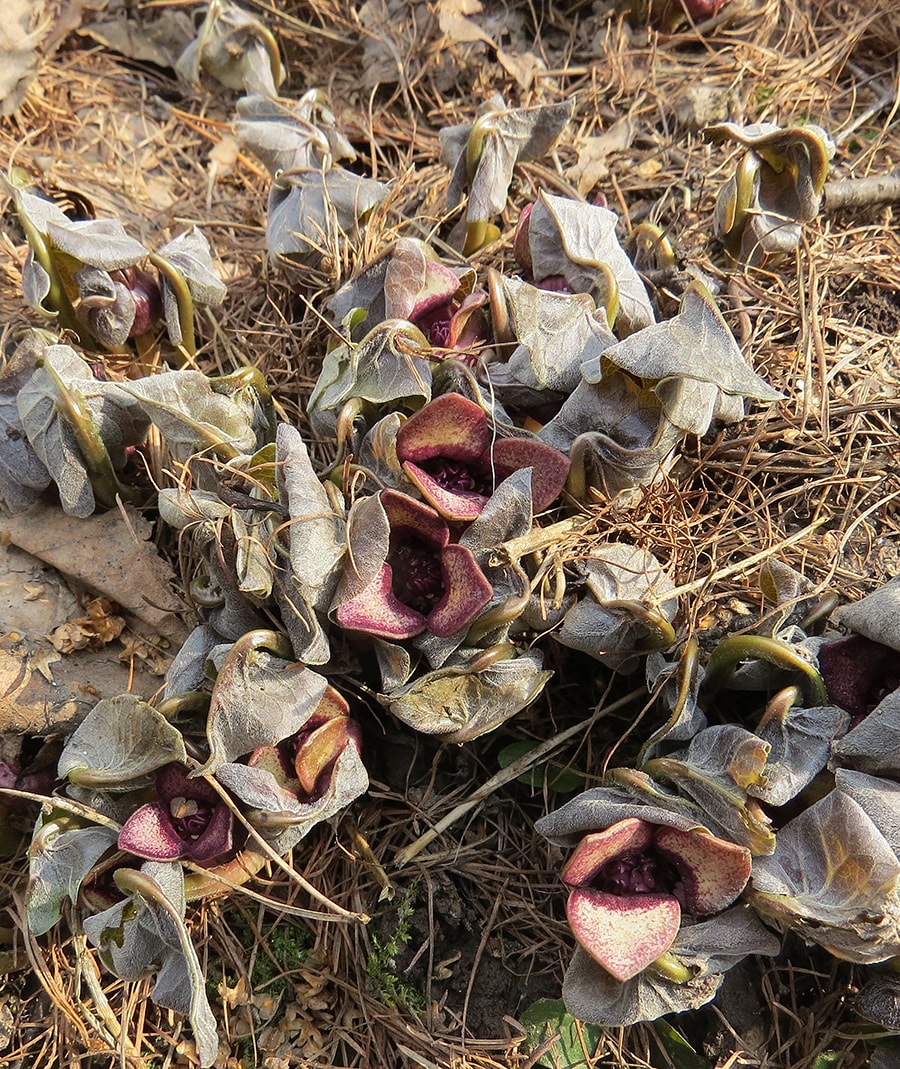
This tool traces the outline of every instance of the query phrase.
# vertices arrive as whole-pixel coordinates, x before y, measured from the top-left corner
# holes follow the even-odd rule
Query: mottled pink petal
[[[700,830],[683,831],[670,827],[660,827],[656,832],[655,844],[657,851],[676,866],[684,882],[686,911],[703,915],[719,912],[735,900],[747,884],[751,869],[751,855],[749,849]]]
[[[305,792],[309,795],[316,794],[319,777],[333,766],[341,752],[350,740],[348,732],[348,719],[344,717],[335,717],[325,721],[304,738],[297,752],[294,765],[298,781]]]
[[[444,589],[444,594],[427,618],[428,631],[439,637],[448,637],[470,624],[481,610],[491,599],[493,592],[492,587],[482,572],[470,550],[457,544],[452,544],[445,547],[441,554],[441,566]]]
[[[567,279],[564,275],[556,274],[558,275],[550,275],[533,283],[536,287],[547,292],[562,293],[571,293],[572,291]]]
[[[262,769],[269,772],[280,786],[285,787],[293,776],[293,770],[286,762],[277,746],[271,745],[259,748],[251,753],[247,760],[248,766]]]
[[[436,307],[449,302],[459,288],[459,280],[449,267],[431,258],[427,245],[416,239],[400,238],[387,256],[384,281],[385,318],[397,318],[415,321],[417,317]]]
[[[562,881],[572,887],[588,883],[610,859],[627,852],[641,852],[652,842],[656,826],[638,818],[626,818],[601,831],[589,834],[582,838],[561,874]]]
[[[187,854],[187,845],[175,831],[171,823],[167,808],[159,803],[150,803],[141,807],[132,814],[121,828],[118,840],[118,848],[140,857],[152,860],[165,861],[178,860]]]
[[[470,522],[478,517],[488,501],[488,497],[476,491],[458,490],[450,489],[442,485],[425,471],[412,462],[406,461],[402,466],[407,476],[433,508],[445,519],[455,522]]]
[[[437,261],[426,260],[424,284],[417,294],[409,319],[414,321],[440,307],[449,303],[459,289],[459,279],[449,267]]]
[[[400,640],[413,637],[426,630],[426,619],[422,614],[400,602],[393,593],[393,573],[390,565],[384,564],[373,581],[357,596],[343,603],[334,614],[340,626],[390,640]]]
[[[637,975],[670,948],[680,928],[681,910],[677,900],[672,896],[649,894],[622,897],[587,888],[577,888],[571,893],[567,906],[568,920],[576,939],[587,952],[616,979],[623,982]]]
[[[684,0],[684,6],[693,19],[700,20],[708,18],[716,14],[726,1],[724,0]]]
[[[337,716],[350,717],[350,707],[346,698],[334,687],[329,684],[316,708],[315,717],[330,718]],[[351,721],[351,726],[355,723]]]
[[[392,533],[399,534],[409,531],[437,550],[443,548],[449,541],[449,530],[443,519],[436,513],[434,509],[410,496],[393,490],[383,490],[381,494],[381,502],[389,522]]]
[[[552,504],[560,494],[567,480],[570,466],[569,459],[561,452],[541,442],[526,438],[508,438],[498,440],[494,445],[492,451],[493,465],[497,482],[501,481],[516,471],[528,467],[532,467],[532,498],[535,513],[540,513]]]
[[[438,396],[413,415],[401,426],[396,439],[396,449],[399,460],[419,464],[423,461],[437,457],[472,463],[477,462],[488,447],[490,436],[487,416],[478,405],[459,394],[449,393]]]

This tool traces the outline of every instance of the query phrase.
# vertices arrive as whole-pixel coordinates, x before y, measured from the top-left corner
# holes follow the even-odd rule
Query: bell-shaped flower
[[[304,801],[315,801],[325,793],[338,759],[349,744],[359,749],[361,738],[358,725],[349,717],[349,706],[338,692],[329,687],[315,712],[299,731],[275,745],[258,748],[248,759],[248,766],[270,769],[280,784]]]
[[[256,748],[247,760],[247,764],[229,763],[219,769],[216,776],[248,808],[247,817],[267,838],[274,849],[284,852],[292,847],[318,823],[335,815],[368,788],[368,777],[361,756],[361,734],[357,723],[350,715],[349,705],[339,692],[329,686],[312,715],[298,731],[274,744]]]
[[[666,33],[673,33],[687,23],[696,25],[714,17],[725,4],[725,0],[650,0],[646,16],[650,24]],[[639,6],[635,4],[631,11],[639,11]]]
[[[714,835],[682,806],[682,812],[638,803],[616,786],[590,789],[536,823],[537,830],[555,844],[575,848],[561,875],[570,890],[566,915],[579,946],[566,976],[563,993],[568,1010],[584,1021],[622,1026],[704,1004],[713,997],[724,972],[748,953],[776,953],[779,942],[736,903],[751,875],[751,854],[747,848]]]
[[[449,393],[438,396],[417,412],[399,429],[396,442],[396,453],[405,473],[429,504],[448,520],[458,522],[474,520],[481,512],[497,484],[517,470],[531,467],[533,510],[537,513],[547,508],[562,491],[570,465],[564,454],[532,438],[520,437],[497,438],[486,413],[478,405],[459,394]]]
[[[347,526],[349,547],[332,611],[337,624],[347,629],[394,641],[411,638],[427,631],[439,637],[448,637],[467,627],[491,599],[493,590],[470,549],[450,541],[450,528],[437,512],[425,504],[397,491],[385,490],[374,496],[358,500],[351,509]]]
[[[134,812],[120,830],[118,842],[119,848],[137,856],[157,861],[171,861],[185,859],[203,864],[226,853],[233,847],[233,815],[214,788],[201,779],[189,777],[187,769],[180,764],[171,763],[160,770],[156,778],[157,801],[147,803]]]
[[[834,614],[835,622],[852,633],[842,637],[826,634],[817,651],[818,667],[831,700],[845,709],[856,719],[864,717],[900,686],[900,576],[886,583],[858,601],[840,608]]]
[[[478,348],[488,341],[490,332],[486,308],[488,297],[484,291],[474,289],[475,275],[471,268],[452,268],[438,259],[431,247],[419,239],[401,238],[391,248],[338,290],[329,302],[329,308],[337,323],[350,323],[350,337],[356,341],[380,322],[393,319],[408,321],[420,329],[430,343],[437,348],[462,351]]]
[[[681,925],[682,912],[702,917],[722,911],[738,897],[750,875],[750,852],[746,848],[716,837],[703,828],[688,829],[631,816],[583,838],[563,870],[562,879],[571,889],[567,910],[570,925],[578,942],[613,976],[623,982],[638,974],[670,948]]]

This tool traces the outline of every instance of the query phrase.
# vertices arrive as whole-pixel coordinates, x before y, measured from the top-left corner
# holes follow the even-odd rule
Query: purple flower
[[[77,315],[94,337],[107,346],[114,347],[124,344],[128,339],[140,336],[156,328],[162,319],[163,309],[162,293],[157,282],[150,274],[134,266],[109,272],[90,266],[79,269],[75,276],[79,286],[80,300],[77,309]]]
[[[489,300],[486,291],[478,290],[461,297],[454,295],[438,306],[433,306],[422,312],[414,310],[410,320],[423,332],[434,347],[461,352],[479,348],[489,341],[490,329],[485,309]]]
[[[682,912],[702,916],[721,912],[737,898],[749,879],[752,858],[748,849],[719,838],[699,826],[688,830],[631,816],[582,838],[562,872],[562,880],[572,888],[567,907],[569,922],[576,939],[592,958],[616,979],[624,982],[640,973],[672,946],[681,926]]]
[[[818,666],[830,700],[851,714],[853,718],[860,719],[868,714],[889,694],[900,687],[900,655],[896,650],[858,634],[852,634],[825,643],[818,649]]]
[[[262,747],[253,752],[248,761],[248,766],[266,768],[272,773],[279,785],[292,793],[302,802],[311,803],[323,798],[329,787],[338,761],[347,746],[361,747],[361,735],[358,724],[349,716],[349,704],[338,691],[329,685],[315,712],[298,732],[275,745]]]
[[[428,503],[447,520],[461,522],[474,520],[480,513],[497,484],[517,470],[531,466],[533,507],[536,513],[545,510],[560,493],[568,476],[569,462],[564,454],[534,439],[523,437],[496,438],[486,414],[478,405],[459,394],[450,393],[437,396],[405,422],[396,435],[396,452],[404,471]]]
[[[395,641],[413,637],[427,630],[439,637],[449,637],[469,625],[492,597],[492,588],[469,549],[450,541],[450,531],[446,522],[429,506],[397,491],[384,490],[377,497],[389,530],[387,553],[371,580],[360,590],[354,590],[336,606],[335,618],[342,627]],[[354,566],[351,551],[349,565]]]
[[[118,841],[119,848],[140,857],[158,861],[188,860],[204,864],[230,851],[233,840],[233,815],[214,788],[200,778],[190,778],[185,767],[174,762],[163,767],[156,775],[156,790],[158,801],[143,805],[130,816],[121,829]]]

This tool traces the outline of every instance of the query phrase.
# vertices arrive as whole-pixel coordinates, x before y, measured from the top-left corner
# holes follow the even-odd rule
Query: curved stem
[[[190,691],[159,702],[155,707],[157,712],[168,720],[174,719],[181,714],[194,713],[204,713],[208,711],[211,696],[209,692],[201,691]]]
[[[635,642],[634,649],[640,652],[649,652],[668,648],[673,645],[676,639],[675,630],[667,619],[641,602],[625,600],[602,601],[602,607],[607,610],[625,612],[636,618],[637,622],[649,632],[645,637]]]
[[[194,305],[187,281],[181,271],[167,259],[153,251],[148,257],[150,262],[163,274],[173,290],[177,305],[179,327],[181,334],[181,347],[193,358],[196,354],[196,346],[193,317],[194,313]]]
[[[800,656],[790,644],[775,639],[754,635],[728,637],[716,647],[708,661],[703,685],[705,689],[713,691],[725,688],[734,671],[742,661],[762,660],[786,670],[802,673],[805,677],[806,699],[814,706],[824,706],[829,704],[828,694],[823,678],[814,666]]]
[[[122,485],[116,474],[104,442],[93,422],[92,414],[78,391],[68,386],[60,377],[49,361],[43,361],[41,365],[51,378],[57,388],[65,417],[74,434],[96,498],[105,508],[115,507],[117,494],[131,502],[137,501],[138,497],[132,489]]]

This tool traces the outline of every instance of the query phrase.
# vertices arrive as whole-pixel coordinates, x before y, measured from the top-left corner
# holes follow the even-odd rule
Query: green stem
[[[814,666],[800,656],[790,644],[779,640],[755,635],[743,635],[728,637],[715,648],[708,662],[704,682],[705,689],[713,691],[725,688],[735,670],[742,661],[762,660],[786,670],[802,673],[805,677],[806,698],[811,706],[824,706],[829,704],[828,693],[823,679]]]
[[[29,219],[26,212],[20,210],[18,193],[21,188],[29,184],[26,176],[21,174],[22,181],[4,182],[14,201],[17,216],[35,260],[47,274],[50,288],[40,309],[50,316],[56,316],[60,327],[72,330],[80,336],[83,328],[79,322],[67,293],[57,265],[52,253],[52,244],[49,238],[38,230]],[[49,303],[49,308],[44,306],[44,302]]]
[[[647,753],[651,746],[666,736],[678,722],[681,717],[690,694],[697,670],[699,647],[696,637],[690,637],[686,643],[677,666],[676,673],[678,692],[670,717],[647,741],[641,749],[638,761],[639,766],[643,764]]]
[[[809,634],[820,634],[832,612],[840,603],[840,597],[836,591],[828,589],[823,593],[817,604],[810,609],[800,622],[800,628]]]
[[[516,647],[511,643],[501,643],[486,649],[474,657],[464,668],[464,674],[477,674],[485,670],[498,661],[510,660],[516,658]]]
[[[587,435],[583,434],[576,438],[569,451],[570,459],[570,468],[566,485],[566,493],[579,502],[585,502],[587,493],[587,481],[586,458],[590,452],[590,447]]]
[[[194,327],[194,305],[188,284],[183,274],[177,267],[164,257],[156,253],[149,253],[149,260],[166,278],[171,286],[175,296],[177,305],[179,326],[182,337],[181,345],[191,358],[196,355],[196,345]]]
[[[641,246],[646,253],[651,254],[657,271],[676,266],[677,261],[673,248],[661,227],[656,224],[645,221],[634,227],[629,239],[629,246]]]
[[[211,697],[210,692],[198,691],[190,691],[159,702],[155,707],[157,711],[168,720],[172,720],[180,715],[190,713],[204,713],[208,711]]]
[[[606,284],[606,290],[604,298],[604,307],[609,327],[614,327],[620,307],[620,290],[617,278],[611,268],[606,263],[599,263],[595,265],[600,269]]]
[[[602,601],[602,606],[605,610],[624,612],[636,618],[637,622],[647,630],[646,636],[635,643],[634,650],[641,652],[648,652],[670,648],[676,640],[676,632],[667,619],[640,602],[627,600]]]
[[[106,508],[115,508],[117,495],[134,504],[139,498],[135,491],[122,485],[116,474],[104,442],[93,422],[92,415],[83,398],[77,390],[68,387],[55,370],[49,361],[43,361],[38,365],[43,367],[55,384],[63,407],[63,413],[74,434],[94,492],[98,501]]]

